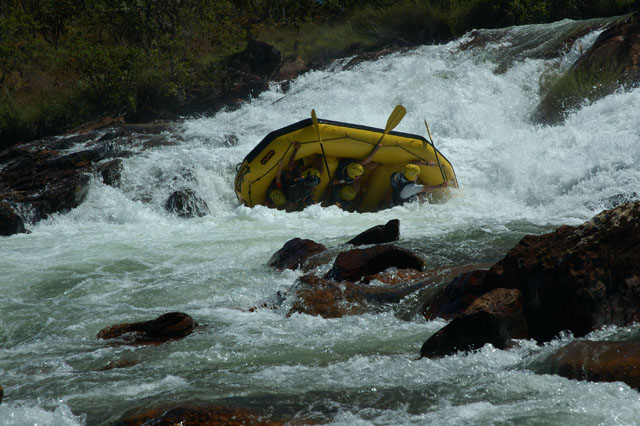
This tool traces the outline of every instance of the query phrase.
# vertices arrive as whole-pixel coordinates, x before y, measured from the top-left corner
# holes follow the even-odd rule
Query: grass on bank
[[[0,14],[0,149],[15,143],[66,131],[84,122],[110,115],[124,114],[129,121],[144,121],[156,118],[175,118],[175,113],[181,106],[228,90],[231,86],[225,62],[231,54],[243,48],[248,31],[242,27],[249,21],[233,20],[232,3],[222,1],[213,6],[220,14],[213,18],[194,9],[183,13],[179,26],[156,28],[153,22],[141,22],[139,17],[129,17],[120,10],[112,23],[88,20],[92,16],[79,15],[78,21],[68,21],[54,39],[24,26],[28,20],[22,12],[14,15]],[[577,19],[624,14],[630,10],[633,0],[570,0],[563,2],[548,0],[370,0],[341,2],[352,6],[336,16],[338,1],[331,15],[308,16],[296,21],[265,21],[252,27],[253,36],[276,46],[284,55],[297,54],[310,63],[389,46],[409,46],[449,40],[475,28],[492,28],[538,22],[547,22],[568,17]],[[73,0],[43,0],[41,4],[72,4]],[[167,2],[178,10],[186,2],[172,1]],[[215,32],[216,39],[212,42],[209,32]]]

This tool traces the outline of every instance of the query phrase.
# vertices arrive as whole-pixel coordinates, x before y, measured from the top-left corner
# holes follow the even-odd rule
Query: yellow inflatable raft
[[[402,170],[406,164],[420,162],[432,163],[431,167],[419,163],[420,171],[417,182],[427,187],[435,186],[447,182],[449,188],[437,190],[431,193],[433,199],[441,198],[450,188],[458,186],[453,166],[427,139],[418,135],[389,131],[404,117],[404,109],[398,106],[390,118],[385,129],[381,129],[347,123],[317,119],[313,110],[311,119],[306,119],[269,133],[245,158],[238,166],[234,187],[239,201],[250,207],[257,205],[270,205],[267,194],[277,174],[279,162],[288,163],[293,152],[296,142],[300,144],[294,160],[303,160],[306,166],[318,162],[319,156],[328,167],[323,167],[319,183],[314,190],[314,201],[319,202],[327,199],[331,192],[330,174],[332,178],[341,159],[361,160],[367,157],[377,145],[381,145],[370,161],[377,164],[373,170],[367,169],[361,179],[361,193],[356,208],[358,212],[372,212],[389,206],[391,174]]]

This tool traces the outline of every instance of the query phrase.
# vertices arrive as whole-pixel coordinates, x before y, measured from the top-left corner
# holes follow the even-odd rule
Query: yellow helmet
[[[349,185],[343,185],[339,192],[339,197],[340,195],[341,200],[347,201],[351,201],[355,199],[357,192],[355,188],[353,186]]]
[[[277,206],[283,206],[286,202],[286,197],[283,191],[279,189],[275,188],[269,192],[269,197],[272,202]]]
[[[404,178],[410,181],[415,181],[420,173],[420,169],[417,165],[413,164],[406,164],[404,168]]]
[[[303,175],[306,177],[314,176],[320,178],[320,174],[318,170],[317,169],[312,167],[306,170]]]
[[[351,162],[347,167],[347,174],[349,178],[354,179],[360,176],[364,173],[364,169],[362,165],[358,163],[354,162]]]

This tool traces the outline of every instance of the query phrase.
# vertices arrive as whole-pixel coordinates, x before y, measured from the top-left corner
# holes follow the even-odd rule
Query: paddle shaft
[[[319,125],[316,114],[313,108],[311,113],[312,117],[312,122],[318,138],[320,145],[325,166],[331,187],[333,188],[333,183],[326,156],[321,137],[320,132]]]
[[[440,169],[443,180],[443,182],[446,182],[446,177],[442,166],[440,162],[437,149],[435,147],[431,134],[426,118],[424,121],[428,134],[432,148],[433,148],[437,163]]]

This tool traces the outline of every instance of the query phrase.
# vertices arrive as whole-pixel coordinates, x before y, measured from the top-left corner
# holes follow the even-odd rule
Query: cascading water
[[[144,151],[126,160],[119,190],[94,181],[84,204],[67,214],[56,216],[33,227],[32,233],[3,238],[0,247],[0,382],[6,392],[0,410],[0,425],[110,425],[130,408],[194,401],[259,408],[301,424],[313,422],[341,425],[637,424],[640,418],[639,394],[624,384],[578,382],[551,375],[536,375],[531,366],[574,337],[564,336],[542,347],[527,341],[506,352],[486,346],[478,352],[432,360],[418,358],[421,344],[446,323],[439,321],[428,322],[411,312],[411,302],[383,313],[328,319],[297,314],[287,317],[285,308],[248,310],[289,289],[300,273],[296,271],[277,272],[265,266],[272,253],[293,237],[309,238],[333,247],[368,228],[398,217],[401,224],[401,245],[422,253],[429,267],[498,261],[524,234],[542,234],[563,224],[578,225],[605,208],[612,197],[630,195],[640,187],[640,90],[620,91],[570,114],[561,126],[538,126],[529,119],[539,102],[540,79],[564,70],[594,41],[600,31],[591,32],[549,59],[538,52],[583,23],[564,21],[484,33],[494,40],[480,48],[463,48],[469,36],[446,45],[421,47],[347,69],[337,62],[331,69],[310,72],[295,80],[286,94],[275,87],[238,109],[184,122],[171,136],[175,144]],[[313,107],[320,118],[382,127],[395,104],[403,104],[408,112],[397,131],[425,134],[423,120],[428,119],[436,145],[454,165],[461,188],[446,204],[412,204],[371,214],[355,214],[316,205],[297,213],[239,206],[232,187],[236,164],[270,131],[308,117]],[[99,330],[114,323],[148,320],[170,311],[186,312],[201,324],[189,338],[156,347],[111,346],[94,338]],[[193,189],[211,206],[211,215],[185,221],[164,211],[163,203],[171,192],[185,186]],[[640,333],[640,327],[608,328],[592,335],[593,340]],[[105,365],[117,360],[131,361],[131,367],[105,370]]]

